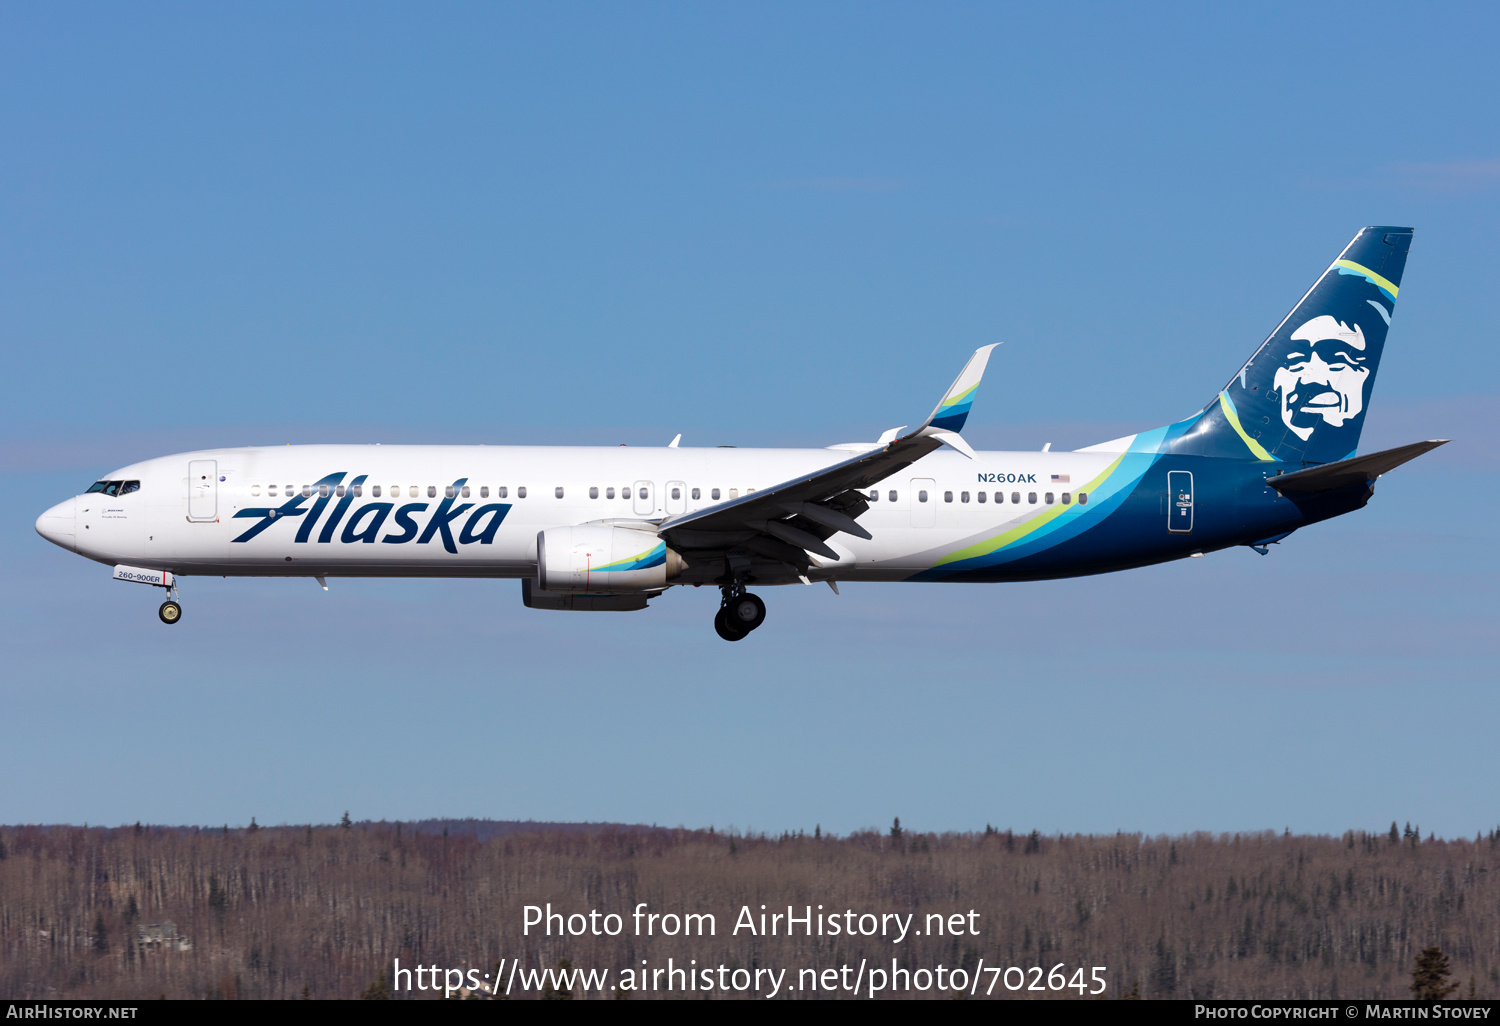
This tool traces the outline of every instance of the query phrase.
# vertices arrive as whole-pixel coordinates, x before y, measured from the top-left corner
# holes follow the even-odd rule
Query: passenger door
[[[213,460],[195,460],[189,462],[188,483],[188,518],[193,521],[201,522],[212,521],[217,518],[217,463]]]
[[[934,479],[919,478],[910,480],[908,499],[911,511],[911,523],[913,527],[931,527],[935,525],[935,515],[937,499],[937,493]]]

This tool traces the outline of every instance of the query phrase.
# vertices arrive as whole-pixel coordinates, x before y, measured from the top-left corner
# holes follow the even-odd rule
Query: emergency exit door
[[[911,480],[908,496],[911,512],[911,523],[913,527],[931,527],[935,525],[937,496],[935,479],[918,478]]]
[[[194,521],[214,521],[217,516],[217,466],[214,460],[196,460],[189,463],[188,486],[189,496],[188,518]]]
[[[654,489],[653,483],[648,481],[636,481],[634,485],[633,508],[636,515],[641,516],[651,516],[655,510],[655,501],[652,493]]]
[[[1169,531],[1175,533],[1190,533],[1193,526],[1194,489],[1192,473],[1185,471],[1168,471],[1168,499]]]

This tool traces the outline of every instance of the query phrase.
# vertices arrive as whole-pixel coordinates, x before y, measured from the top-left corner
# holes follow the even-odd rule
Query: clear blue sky
[[[461,816],[847,830],[900,818],[914,829],[1195,830],[1384,828],[1394,818],[1454,836],[1500,823],[1496,373],[1495,284],[1500,267],[1500,17],[1492,5],[501,4],[8,5],[0,6],[0,462],[9,499],[0,510],[0,822],[287,822]],[[1366,511],[1300,533],[1264,559],[1245,550],[1110,577],[1020,586],[877,586],[772,590],[766,628],[735,647],[712,635],[712,594],[674,591],[644,614],[587,616],[525,611],[516,582],[187,582],[182,625],[156,622],[157,598],[33,534],[38,512],[123,462],[201,446],[313,441],[553,442],[819,445],[866,438],[924,415],[974,347],[1002,340],[966,433],[982,447],[1074,447],[1185,416],[1211,397],[1357,229],[1372,222],[1418,228],[1363,447],[1450,436],[1455,443],[1384,480]]]

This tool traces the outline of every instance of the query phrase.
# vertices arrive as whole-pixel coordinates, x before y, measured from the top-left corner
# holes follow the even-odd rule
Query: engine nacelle
[[[541,590],[553,594],[626,594],[663,590],[686,566],[681,557],[653,533],[633,529],[595,525],[551,528],[537,534],[538,583]]]

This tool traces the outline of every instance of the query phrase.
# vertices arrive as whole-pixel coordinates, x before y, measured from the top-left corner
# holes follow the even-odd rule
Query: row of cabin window
[[[1043,497],[1045,505],[1055,504],[1054,492],[1045,492]],[[1061,503],[1067,505],[1072,503],[1072,493],[1061,492]],[[1027,494],[1027,504],[1036,505],[1038,497],[1037,492],[1031,492]],[[964,491],[959,493],[959,502],[964,503],[970,502],[970,492]],[[1086,492],[1078,492],[1077,498],[1080,505],[1087,504],[1088,497]],[[1020,504],[1021,492],[1011,492],[1011,504]],[[996,491],[993,498],[997,504],[1004,502],[1004,493]],[[954,501],[954,492],[944,491],[944,501],[950,503]],[[978,503],[986,503],[988,492],[977,492]],[[920,501],[926,501],[924,492],[918,496]]]
[[[311,498],[315,493],[325,499],[331,495],[341,498],[346,495],[346,486],[341,484],[331,488],[326,483],[315,486],[303,485],[300,492],[304,498]],[[465,485],[459,488],[449,485],[444,488],[444,496],[451,499],[456,497],[471,498],[471,486]],[[363,496],[364,485],[351,485],[347,490],[356,498]],[[649,486],[636,488],[638,499],[649,499]],[[421,486],[411,485],[408,492],[409,498],[420,498]],[[627,500],[632,498],[632,486],[620,488],[620,497]],[[496,498],[509,498],[507,486],[495,488]],[[678,501],[682,498],[682,487],[671,487],[671,498]],[[723,492],[718,487],[710,489],[711,500],[719,501]],[[373,498],[382,497],[382,485],[373,485],[370,490]],[[430,485],[425,488],[427,498],[437,498],[437,487]],[[487,486],[480,486],[479,498],[490,498],[491,489]],[[397,498],[401,496],[401,486],[390,486],[390,497]],[[690,492],[692,500],[701,500],[702,489],[694,487]],[[611,500],[616,499],[615,487],[606,487],[605,498]],[[267,496],[278,497],[278,485],[268,485]],[[284,494],[289,498],[297,494],[294,485],[286,485]],[[589,487],[589,499],[599,499],[599,487]],[[565,495],[565,487],[559,486],[554,489],[555,498],[562,499]],[[521,486],[516,489],[517,498],[527,498],[527,487]],[[739,489],[732,488],[727,491],[730,499],[739,498]],[[259,497],[261,485],[251,485],[251,495]],[[752,493],[755,489],[746,489],[746,494]]]
[[[672,486],[669,491],[671,500],[681,500],[683,488],[679,486]],[[716,487],[709,490],[711,501],[720,501],[725,492]],[[689,492],[691,500],[698,501],[702,499],[702,489],[694,486]],[[642,499],[649,499],[649,487],[638,487],[636,497]],[[620,489],[620,498],[625,499],[632,499],[632,488],[627,486]],[[587,494],[590,499],[598,499],[600,491],[599,487],[590,487]],[[616,489],[608,486],[604,491],[606,499],[613,500],[616,496]],[[732,488],[727,490],[728,498],[735,499],[739,497],[739,489]],[[560,499],[564,497],[564,489],[558,486],[555,490],[555,496]],[[747,495],[755,491],[752,487],[745,490]]]
[[[341,484],[331,488],[326,484],[315,485],[303,485],[299,491],[304,498],[318,497],[326,498],[331,495],[341,498],[348,494],[361,498],[364,493],[364,485],[345,486]],[[443,489],[445,498],[459,497],[468,498],[473,494],[469,485],[459,488],[449,485]],[[408,493],[410,498],[420,498],[423,490],[420,486],[411,485]],[[427,498],[437,498],[437,486],[430,485],[425,488]],[[382,486],[375,485],[370,487],[370,494],[377,498],[382,497]],[[400,498],[401,486],[390,486],[389,494],[391,498]],[[291,497],[298,493],[294,485],[285,485],[285,496]],[[487,486],[481,486],[478,493],[481,498],[489,498],[491,489]],[[497,498],[508,498],[508,489],[502,486],[496,489]],[[278,485],[268,485],[267,496],[278,497]],[[261,485],[251,485],[251,496],[261,495]],[[518,498],[525,498],[528,490],[523,486],[517,489]]]
[[[920,489],[917,494],[918,503],[926,503],[929,499],[928,492]],[[959,492],[959,502],[966,503],[971,502],[971,494],[967,491]],[[1055,495],[1051,491],[1044,494],[1045,505],[1055,504]],[[1066,505],[1072,503],[1072,493],[1064,492],[1060,494],[1062,503]],[[1076,499],[1080,505],[1088,504],[1087,492],[1079,492]],[[1011,504],[1021,504],[1021,492],[1012,492],[1010,500]],[[1029,504],[1036,505],[1038,501],[1038,492],[1029,492],[1027,499]],[[1005,503],[1004,492],[996,491],[994,495],[994,502],[998,504]],[[868,499],[872,502],[880,500],[879,490],[872,490],[868,495]],[[978,503],[987,503],[989,493],[985,492],[977,492]],[[898,502],[898,491],[891,490],[887,493],[889,502]],[[954,492],[944,491],[944,501],[951,504],[954,500]]]

